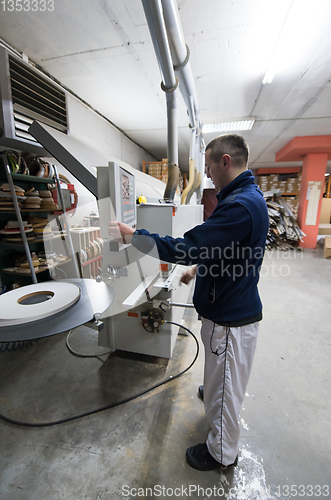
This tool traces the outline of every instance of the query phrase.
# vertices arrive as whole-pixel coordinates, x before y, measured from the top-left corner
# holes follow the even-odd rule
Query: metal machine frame
[[[99,345],[117,349],[167,358],[171,357],[179,328],[173,325],[163,324],[163,319],[181,324],[185,308],[172,308],[171,303],[186,303],[192,286],[180,285],[180,279],[185,266],[169,265],[161,262],[155,252],[145,255],[131,245],[116,245],[109,241],[107,230],[109,221],[113,219],[119,206],[117,198],[121,193],[120,187],[116,185],[116,178],[113,174],[113,164],[97,167],[97,179],[93,176],[90,165],[86,166],[77,158],[77,144],[73,144],[73,152],[70,151],[70,139],[66,135],[62,145],[62,136],[35,122],[29,129],[50,154],[60,161],[78,180],[98,198],[101,235],[104,239],[102,275],[97,278],[112,286],[116,296],[111,305],[101,316],[105,326],[99,333]],[[146,229],[164,236],[168,234],[174,237],[181,237],[185,231],[202,222],[203,212],[203,205],[180,205],[157,202],[152,202],[137,207],[137,227]],[[146,174],[137,171],[144,181],[139,183],[147,190],[149,183],[156,181]]]

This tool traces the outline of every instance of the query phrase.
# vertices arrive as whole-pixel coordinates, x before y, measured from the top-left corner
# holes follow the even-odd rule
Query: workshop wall
[[[142,161],[155,161],[155,158],[150,155],[142,148],[137,145],[117,129],[87,106],[78,99],[69,94],[68,97],[68,111],[70,135],[88,145],[93,149],[101,151],[106,155],[109,156],[109,160],[121,160],[129,164],[135,169],[142,170]],[[74,213],[69,214],[69,224],[83,225],[83,219],[93,211],[97,211],[97,204],[93,195],[82,185],[62,166],[55,162],[53,162],[57,165],[59,174],[62,174],[72,182],[78,195],[78,206]]]

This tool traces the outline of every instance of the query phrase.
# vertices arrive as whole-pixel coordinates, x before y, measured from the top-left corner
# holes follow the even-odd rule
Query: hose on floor
[[[165,380],[156,384],[149,388],[135,395],[126,398],[116,403],[112,403],[97,409],[93,410],[74,416],[55,421],[38,423],[32,422],[26,422],[12,419],[4,415],[0,414],[0,419],[12,424],[21,426],[30,427],[47,427],[57,425],[64,423],[69,422],[88,416],[113,408],[124,404],[144,395],[149,392],[167,383],[172,381],[186,373],[194,364],[198,358],[199,350],[199,344],[197,339],[193,332],[187,328],[180,324],[174,322],[168,321],[164,321],[164,323],[172,324],[181,328],[185,330],[192,336],[196,343],[196,352],[193,360],[188,367],[179,373],[173,376],[171,376]]]
[[[20,350],[25,351],[35,343],[39,341],[39,339],[34,339],[35,340],[9,342],[1,343],[0,344],[0,352],[9,351],[16,351]]]

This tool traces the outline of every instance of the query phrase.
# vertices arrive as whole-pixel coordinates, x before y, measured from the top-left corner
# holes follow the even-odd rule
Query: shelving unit
[[[2,278],[4,282],[3,276],[14,276],[24,280],[26,285],[26,279],[35,283],[39,281],[46,281],[50,279],[49,272],[50,270],[73,261],[77,277],[80,277],[76,260],[71,258],[57,262],[51,265],[42,265],[36,269],[33,264],[31,256],[31,249],[35,250],[47,241],[51,241],[66,237],[68,237],[68,246],[73,256],[74,254],[70,233],[68,231],[48,237],[43,238],[39,237],[28,238],[25,232],[22,218],[22,214],[29,214],[33,216],[40,213],[49,214],[54,213],[53,210],[42,208],[25,209],[20,207],[15,193],[14,182],[24,188],[37,186],[41,190],[50,184],[56,184],[59,192],[60,186],[56,168],[54,168],[55,175],[54,178],[47,178],[11,173],[6,154],[2,153],[0,156],[2,167],[0,175],[4,181],[5,177],[9,186],[12,200],[14,205],[14,209],[1,210],[0,215],[2,219],[8,222],[8,216],[15,215],[18,223],[22,241],[0,241],[0,247],[2,248],[1,255],[1,269],[3,274]],[[11,265],[13,262],[13,253],[9,251],[12,249],[24,251],[29,265],[29,270],[22,272]],[[63,207],[63,200],[60,192],[59,194],[59,200],[61,204],[61,213],[64,219],[64,224],[61,230],[66,230],[68,226]],[[37,274],[41,276],[37,281]],[[48,273],[43,276],[42,273]],[[8,289],[9,283],[6,283]]]
[[[292,167],[294,168],[264,169],[258,169],[255,173],[255,181],[262,191],[266,192],[274,190],[279,190],[295,216],[297,216],[301,183],[301,167]]]
[[[65,233],[62,234],[64,235],[55,235],[49,238],[34,238],[28,241],[30,245],[36,243],[41,243],[45,241],[50,241],[55,240],[61,238],[63,239],[63,237],[67,236],[67,232]],[[15,246],[23,246],[23,243],[19,243],[2,241],[1,244],[4,245]]]

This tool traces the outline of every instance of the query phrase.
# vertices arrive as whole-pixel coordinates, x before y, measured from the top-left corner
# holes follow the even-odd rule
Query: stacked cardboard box
[[[162,159],[162,162],[152,162],[148,164],[148,174],[165,182],[167,182],[168,178],[168,174],[167,170],[168,168],[168,164],[167,159]]]
[[[292,176],[287,179],[284,179],[284,175],[282,180],[279,180],[280,176],[277,174],[270,174],[266,175],[257,176],[255,179],[256,184],[259,185],[260,189],[264,192],[271,190],[280,190],[282,194],[287,193],[297,193],[300,191],[301,181],[301,174],[292,174]]]
[[[269,190],[277,190],[279,189],[279,185],[278,176],[277,174],[273,174],[269,175]]]
[[[148,170],[149,175],[150,175],[157,178],[161,177],[162,173],[165,171],[164,164],[162,163],[158,163],[154,162],[149,165]]]
[[[259,185],[261,190],[264,192],[268,191],[269,189],[270,182],[269,175],[261,175],[259,181],[260,181]]]
[[[331,258],[331,236],[325,236],[324,245],[324,258]]]
[[[288,192],[286,191],[287,187],[287,181],[285,180],[279,182],[279,188],[282,194]]]
[[[288,193],[297,192],[297,179],[295,178],[288,178],[286,182],[286,192]]]

